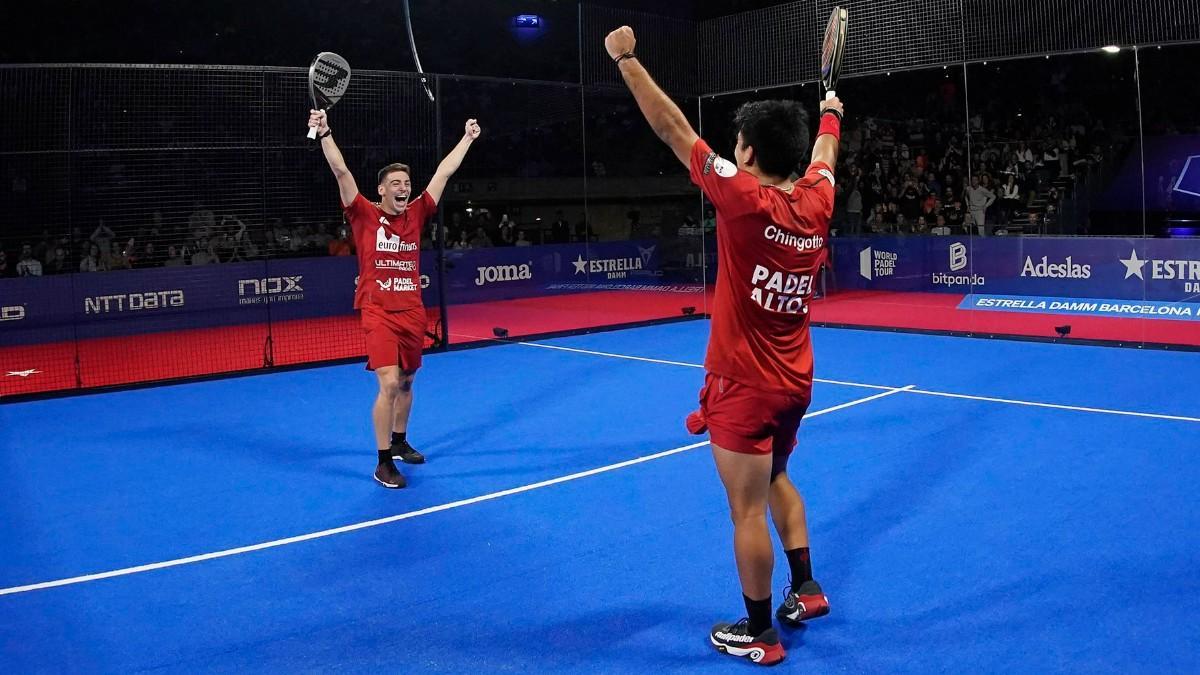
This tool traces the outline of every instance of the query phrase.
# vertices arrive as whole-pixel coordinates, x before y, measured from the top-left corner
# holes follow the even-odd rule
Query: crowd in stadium
[[[957,83],[949,78],[925,99],[915,99],[922,109],[900,119],[869,117],[848,126],[839,160],[834,230],[842,234],[915,234],[988,236],[1021,233],[1050,234],[1082,234],[1087,232],[1086,217],[1067,223],[1060,218],[1064,201],[1075,197],[1081,177],[1124,152],[1120,129],[1082,104],[1063,101],[1055,104],[1033,101],[1019,107],[1004,100],[975,109],[966,123]]]
[[[1069,76],[1055,74],[1045,96],[1016,106],[1001,96],[966,113],[956,80],[926,81],[921,94],[907,88],[903,97],[882,91],[880,101],[861,101],[860,107],[889,113],[849,118],[839,159],[834,235],[881,234],[928,235],[1087,234],[1087,209],[1065,216],[1061,208],[1079,195],[1081,175],[1113,165],[1127,154],[1133,132],[1122,115],[1089,103],[1076,87],[1068,91]],[[353,244],[340,220],[281,215],[260,223],[220,208],[219,202],[152,213],[141,226],[107,226],[102,219],[67,235],[57,232],[9,233],[0,246],[0,276],[27,276],[165,266],[197,265],[281,257],[353,254]],[[627,101],[610,101],[604,115],[588,116],[588,166],[582,166],[579,152],[553,152],[557,135],[567,139],[573,115],[553,113],[545,125],[494,130],[470,171],[484,177],[497,171],[528,178],[574,176],[584,169],[590,178],[681,171],[681,167],[639,126]],[[443,230],[450,250],[586,240],[586,225],[568,222],[559,211],[553,222],[516,223],[503,213],[479,209],[448,212],[446,229],[433,225],[423,233],[422,245],[429,249]],[[724,132],[717,125],[705,134],[717,139]],[[643,144],[616,142],[621,138],[646,139]]]
[[[197,204],[189,216],[173,226],[155,211],[149,225],[118,234],[101,220],[88,236],[76,227],[70,236],[55,236],[48,230],[9,253],[0,247],[0,276],[38,276],[56,274],[195,265],[297,257],[354,255],[354,244],[346,225],[298,218],[289,223],[278,217],[259,227],[251,227],[233,213],[219,215],[206,206]],[[531,246],[537,243],[561,243],[580,240],[580,225],[572,225],[559,210],[556,219],[543,228],[539,222],[525,227],[501,213],[498,218],[485,208],[470,212],[451,210],[446,242],[447,249],[472,249],[499,246]],[[422,232],[422,249],[434,248],[439,226],[433,222]]]

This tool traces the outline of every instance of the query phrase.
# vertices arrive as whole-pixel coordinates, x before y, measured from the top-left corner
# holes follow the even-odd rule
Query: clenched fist
[[[614,60],[624,54],[633,52],[635,47],[636,41],[633,30],[628,26],[623,26],[608,34],[605,40],[605,46],[608,53]]]

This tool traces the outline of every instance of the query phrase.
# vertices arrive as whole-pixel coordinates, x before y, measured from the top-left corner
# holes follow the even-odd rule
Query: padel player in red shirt
[[[436,214],[437,205],[451,176],[455,173],[481,129],[474,119],[466,121],[464,136],[438,166],[425,191],[412,201],[410,167],[399,163],[384,166],[377,174],[380,203],[372,203],[362,196],[332,136],[325,111],[312,110],[308,125],[317,128],[322,150],[336,178],[345,215],[351,226],[359,263],[359,278],[354,303],[366,332],[367,368],[376,374],[380,388],[372,412],[379,461],[373,477],[386,488],[403,488],[407,482],[392,460],[413,464],[423,463],[425,458],[407,442],[407,427],[413,400],[413,379],[421,364],[427,320],[421,297],[419,246],[423,225]]]
[[[787,460],[796,442],[798,427],[811,399],[813,357],[809,329],[809,303],[824,254],[834,199],[834,169],[839,141],[842,104],[835,98],[821,103],[821,123],[806,172],[798,181],[790,180],[808,149],[808,129],[803,108],[793,101],[746,102],[736,113],[737,141],[733,163],[717,155],[693,130],[681,110],[663,93],[634,54],[635,36],[628,26],[609,33],[605,45],[653,130],[689,169],[691,178],[716,207],[718,271],[700,408],[686,420],[691,433],[709,432],[717,470],[726,490],[734,526],[735,557],[748,616],[743,622],[716,624],[709,636],[719,651],[768,665],[782,660],[786,654],[771,621],[771,584],[774,555],[766,518],[768,506],[789,562],[792,584],[775,616],[790,626],[828,613],[828,601],[812,577],[803,500],[786,473]]]

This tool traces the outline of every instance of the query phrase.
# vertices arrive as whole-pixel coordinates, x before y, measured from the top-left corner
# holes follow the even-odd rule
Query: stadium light
[[[1102,48],[1102,51],[1109,54],[1115,54],[1120,52],[1121,48],[1115,45],[1109,45]]]

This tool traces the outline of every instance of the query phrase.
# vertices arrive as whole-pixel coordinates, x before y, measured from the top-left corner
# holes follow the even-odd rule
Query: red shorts
[[[708,372],[700,395],[700,409],[687,417],[687,428],[693,434],[709,433],[712,443],[724,449],[745,454],[773,454],[781,469],[795,446],[798,428],[810,402],[810,395],[789,395],[760,390]]]
[[[423,307],[397,311],[386,311],[368,304],[361,309],[362,325],[366,332],[367,370],[399,365],[403,371],[410,373],[420,368],[427,324],[426,312]]]

